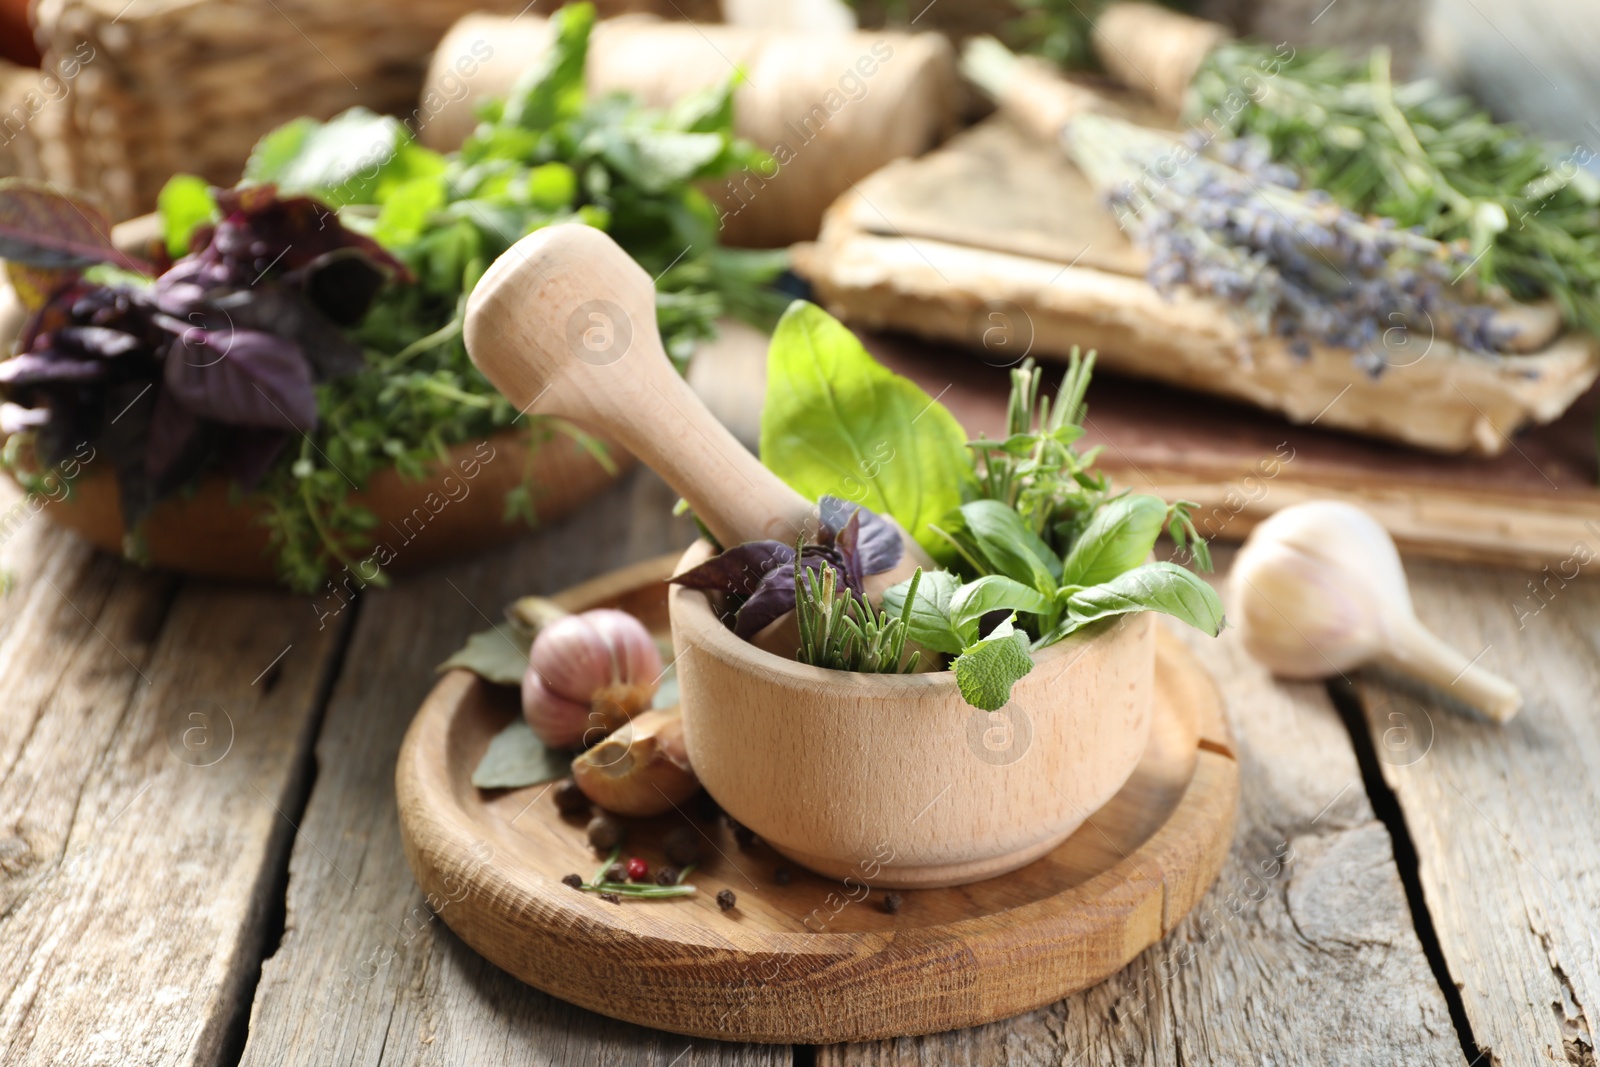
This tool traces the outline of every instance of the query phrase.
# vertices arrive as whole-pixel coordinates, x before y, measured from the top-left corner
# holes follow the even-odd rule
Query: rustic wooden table
[[[1017,1019],[968,1031],[858,1046],[795,1048],[701,1042],[612,1021],[556,1001],[495,971],[426,909],[399,847],[393,784],[396,749],[439,661],[515,593],[552,590],[687,543],[692,530],[667,516],[673,496],[647,472],[635,472],[580,515],[510,549],[403,579],[322,620],[306,598],[140,571],[95,553],[38,517],[6,524],[0,563],[14,578],[0,621],[0,1055],[5,1064],[564,1064],[828,1064],[1592,1064],[1600,1013],[1600,714],[1600,582],[1548,580],[1533,599],[1525,573],[1410,562],[1419,615],[1440,633],[1526,688],[1527,710],[1505,730],[1478,724],[1388,680],[1361,676],[1331,685],[1274,683],[1225,635],[1210,659],[1230,705],[1244,775],[1239,834],[1217,887],[1176,932],[1102,986]]]

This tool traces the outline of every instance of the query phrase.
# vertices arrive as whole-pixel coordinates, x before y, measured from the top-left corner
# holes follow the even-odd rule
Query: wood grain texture
[[[1600,922],[1594,914],[1600,895],[1600,854],[1593,829],[1600,824],[1600,719],[1595,712],[1595,694],[1600,691],[1600,588],[1581,565],[1600,554],[1600,529],[1534,577],[1512,572],[1415,564],[1408,568],[1418,616],[1444,638],[1523,687],[1527,703],[1518,719],[1501,728],[1471,718],[1453,702],[1386,676],[1363,674],[1355,678],[1384,780],[1393,788],[1418,857],[1420,882],[1450,975],[1459,989],[1474,1039],[1495,1064],[1514,1066],[1556,1063],[1592,1067],[1600,1034]]]
[[[693,875],[696,897],[668,903],[611,905],[560,884],[563,876],[593,868],[581,818],[566,820],[545,797],[548,786],[484,793],[471,786],[471,774],[491,740],[517,713],[515,694],[457,671],[436,685],[407,734],[396,774],[403,840],[415,874],[447,925],[507,972],[580,1005],[665,1029],[730,1039],[816,1042],[947,1029],[1016,1014],[1104,978],[1174,925],[1214,880],[1230,840],[1237,800],[1237,772],[1216,688],[1202,666],[1165,632],[1156,646],[1149,743],[1128,783],[1066,842],[1023,870],[973,884],[907,893],[899,913],[888,914],[871,890],[900,881],[892,871],[918,825],[894,821],[856,797],[808,797],[768,767],[771,792],[804,807],[836,806],[865,815],[872,832],[841,882],[788,865],[767,843],[741,847],[726,826],[685,811],[654,820],[628,820],[626,852],[659,867],[661,839],[675,826],[690,825],[710,846]],[[1030,734],[1042,747],[1048,710],[1034,705],[1031,720],[1012,718],[1007,746],[945,754],[943,763],[917,762],[900,777],[920,788],[908,817],[955,804],[938,785],[975,758],[1003,773],[1041,762]],[[629,571],[634,589],[591,583],[560,598],[568,609],[623,606],[660,633],[666,622],[668,559],[652,575]],[[723,914],[712,899],[725,888],[740,895],[736,911]],[[891,713],[865,705],[857,713],[881,723]],[[773,705],[777,723],[805,712]],[[680,673],[685,701],[704,702]],[[766,874],[779,867],[791,873],[782,884]],[[762,709],[744,709],[741,722],[761,716]]]
[[[1347,732],[1320,685],[1274,683],[1244,654],[1231,630],[1205,652],[1230,709],[1241,769],[1241,817],[1236,841],[1217,884],[1171,935],[1100,986],[1019,1019],[950,1034],[818,1050],[821,1067],[945,1067],[951,1065],[1042,1067],[1205,1064],[1436,1065],[1464,1062],[1445,1004],[1417,940],[1384,827],[1374,819]]]
[[[911,674],[859,675],[817,668],[763,652],[729,631],[703,591],[673,586],[669,601],[688,755],[702,783],[728,813],[785,855],[813,871],[839,879],[857,875],[865,857],[877,860],[873,883],[892,888],[930,888],[975,882],[1013,871],[1052,851],[1118,792],[1146,750],[1156,696],[1156,616],[1146,612],[1097,624],[1033,655],[1034,668],[1013,685],[1003,710],[990,714],[969,705],[950,670]],[[712,546],[700,541],[682,560],[685,571],[711,557]],[[1002,752],[986,750],[982,739],[997,730],[1012,737]]]
[[[679,1038],[605,1020],[550,998],[506,976],[462,943],[430,912],[401,852],[393,788],[396,754],[414,710],[437,679],[433,667],[518,594],[556,591],[582,578],[692,541],[692,526],[667,519],[674,496],[643,471],[596,499],[581,520],[555,525],[518,546],[400,581],[390,590],[370,592],[363,602],[339,683],[333,691],[317,753],[318,773],[291,859],[286,925],[281,944],[264,964],[242,1062],[247,1065],[332,1064],[613,1065],[774,1067],[790,1060],[786,1049],[753,1050]]]
[[[206,1064],[217,1062],[259,959],[268,892],[283,864],[292,828],[282,811],[299,803],[323,683],[340,636],[337,625],[320,630],[307,602],[268,592],[194,584],[126,568],[36,517],[5,548],[6,565],[17,574],[0,642],[0,859],[0,1047],[6,1064],[75,1065],[123,1063]]]

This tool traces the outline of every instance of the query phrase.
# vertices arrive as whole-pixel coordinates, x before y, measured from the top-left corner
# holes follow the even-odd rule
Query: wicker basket
[[[89,54],[67,99],[40,112],[61,125],[58,131],[37,130],[36,137],[64,158],[35,160],[36,174],[76,186],[98,197],[116,220],[151,211],[161,187],[174,172],[196,173],[220,185],[235,182],[253,144],[264,133],[299,114],[326,118],[356,103],[384,112],[408,113],[417,99],[431,51],[447,27],[474,9],[518,13],[527,0],[338,0],[134,0],[38,0],[33,17],[47,72],[65,57]],[[606,15],[638,10],[715,18],[716,0],[603,0],[598,5]],[[21,162],[13,173],[31,173]],[[0,168],[8,163],[0,147]]]

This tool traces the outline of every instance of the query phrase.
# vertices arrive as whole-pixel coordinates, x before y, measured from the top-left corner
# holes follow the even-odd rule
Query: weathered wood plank
[[[1217,885],[1170,937],[1101,986],[1013,1021],[945,1035],[819,1050],[818,1063],[827,1067],[983,1065],[1212,1064],[1459,1064],[1465,1061],[1446,1006],[1415,933],[1386,829],[1374,819],[1347,731],[1320,684],[1276,684],[1244,654],[1234,631],[1215,641],[1186,634],[1211,665],[1228,701],[1241,767],[1240,825],[1234,847]]]
[[[36,519],[5,548],[4,563],[16,575],[0,643],[0,931],[0,1046],[7,1064],[215,1063],[259,958],[267,890],[283,863],[291,830],[279,809],[298,806],[322,686],[339,634],[318,629],[305,601],[271,591],[212,586],[136,571]]]
[[[658,1065],[789,1063],[788,1049],[731,1046],[682,1038],[610,1021],[552,999],[502,974],[463,945],[427,907],[401,852],[393,782],[398,746],[412,715],[436,679],[433,667],[516,594],[553,591],[630,561],[688,544],[693,527],[667,517],[674,495],[643,470],[572,519],[513,549],[436,570],[365,595],[342,675],[333,693],[317,754],[319,773],[292,855],[284,941],[263,967],[243,1061],[245,1065],[330,1064],[649,1064]]]
[[[1502,1066],[1562,1063],[1593,1067],[1600,1024],[1600,846],[1595,837],[1600,821],[1600,719],[1595,706],[1600,687],[1600,584],[1574,575],[1599,553],[1593,538],[1541,575],[1408,562],[1418,616],[1441,636],[1521,686],[1527,700],[1521,716],[1502,729],[1485,724],[1396,679],[1361,676],[1357,682],[1382,773],[1398,800],[1419,860],[1419,878],[1439,942],[1477,1045]]]

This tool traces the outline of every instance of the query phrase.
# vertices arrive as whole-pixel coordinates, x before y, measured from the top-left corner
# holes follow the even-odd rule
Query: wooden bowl
[[[504,544],[528,532],[525,522],[504,520],[505,494],[528,478],[540,520],[562,517],[609,485],[613,477],[567,435],[555,434],[530,452],[525,431],[507,431],[485,440],[453,446],[447,463],[436,464],[422,480],[406,480],[392,467],[379,472],[350,500],[368,507],[378,518],[373,547],[362,552],[358,565],[371,559],[393,574],[417,568],[445,558]],[[141,526],[150,565],[197,575],[256,582],[274,579],[274,564],[259,498],[235,499],[229,482],[221,476],[204,477],[194,492],[165,499],[149,512]],[[40,511],[50,522],[73,530],[100,549],[123,555],[123,524],[115,476],[106,457],[88,463],[63,500],[46,502]],[[607,441],[608,451],[620,469],[633,463],[629,454]],[[371,573],[355,578],[363,585]],[[335,574],[336,585],[347,580]]]
[[[718,619],[704,592],[673,586],[669,603],[687,746],[698,777],[722,807],[778,851],[819,874],[858,878],[871,865],[874,885],[909,888],[961,885],[1012,871],[1053,850],[1124,785],[1144,750],[1150,728],[1155,656],[1154,616],[1145,612],[1096,625],[1036,654],[1034,671],[1015,684],[1011,700],[1000,712],[983,712],[965,703],[951,671],[908,675],[861,675],[820,669],[777,657],[739,639]],[[679,563],[684,570],[708,558],[712,549],[702,540]]]

